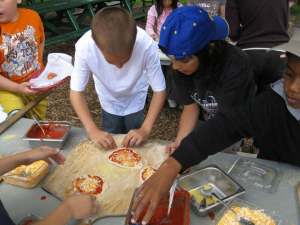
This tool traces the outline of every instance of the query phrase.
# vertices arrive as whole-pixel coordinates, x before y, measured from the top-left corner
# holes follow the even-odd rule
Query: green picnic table
[[[46,36],[46,40],[45,44],[46,46],[67,41],[76,39],[83,35],[86,31],[90,29],[90,24],[91,18],[95,15],[96,11],[103,7],[107,6],[118,5],[125,8],[133,15],[133,6],[136,0],[27,0],[22,3],[22,7],[29,8],[34,10],[39,13],[42,19],[45,29]],[[146,13],[145,9],[147,0],[142,0],[142,12],[134,15],[136,19],[144,17]]]

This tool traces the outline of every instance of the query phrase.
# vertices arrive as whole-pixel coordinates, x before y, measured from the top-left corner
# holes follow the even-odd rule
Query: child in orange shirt
[[[36,91],[30,90],[28,82],[32,77],[35,72],[43,68],[42,58],[45,38],[44,34],[43,25],[39,16],[37,13],[31,10],[17,7],[17,3],[21,3],[21,0],[5,0],[0,2],[0,83],[0,103],[3,107],[5,112],[9,113],[9,112],[23,108],[28,102],[35,98]],[[45,119],[47,104],[47,100],[43,100],[33,109],[31,113],[41,119]]]

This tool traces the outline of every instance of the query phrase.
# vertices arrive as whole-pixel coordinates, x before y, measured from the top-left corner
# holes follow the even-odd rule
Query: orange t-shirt
[[[45,39],[43,25],[38,13],[30,9],[18,8],[19,16],[17,21],[4,24],[0,24],[0,74],[15,82],[20,83],[30,80],[34,72],[42,68],[43,64],[42,59],[43,44]]]

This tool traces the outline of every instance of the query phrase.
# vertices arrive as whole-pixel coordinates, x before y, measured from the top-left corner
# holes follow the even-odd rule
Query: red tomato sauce
[[[45,133],[45,136],[44,134],[40,127],[36,124],[31,128],[27,135],[28,138],[37,138],[41,139],[45,138],[50,139],[61,139],[66,133],[68,129],[67,127],[57,124],[53,124],[49,123],[51,124],[42,124],[41,126],[43,129]]]
[[[34,221],[30,219],[21,224],[24,225],[29,225],[33,224]]]
[[[117,163],[121,164],[124,162],[116,158],[120,155],[125,155],[127,159],[128,158],[132,158],[138,163],[140,160],[141,162],[141,156],[135,152],[131,149],[127,148],[122,148],[120,149],[119,149],[113,152],[109,157],[110,160]]]
[[[47,196],[42,196],[41,195],[40,200],[46,200],[47,198]]]
[[[83,193],[91,195],[96,195],[101,193],[103,189],[104,182],[102,178],[98,176],[94,176],[88,175],[89,179],[93,179],[97,181],[97,188],[96,186],[95,190],[87,192],[87,191],[80,188],[80,186],[84,181],[86,179],[88,178],[78,178],[74,181],[75,183],[75,188],[81,193]]]
[[[174,199],[171,210],[169,216],[167,216],[168,206],[168,198],[166,198],[161,201],[149,223],[147,224],[156,225],[160,224],[169,225],[189,225],[190,223],[190,197],[188,192],[181,190],[175,192]],[[139,223],[144,216],[146,211],[146,210],[142,213],[140,220],[139,219]]]

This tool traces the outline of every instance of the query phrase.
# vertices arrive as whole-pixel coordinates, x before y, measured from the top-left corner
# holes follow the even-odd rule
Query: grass
[[[291,8],[290,10],[291,14],[291,15],[295,16],[300,15],[300,5],[298,4],[294,4]]]

